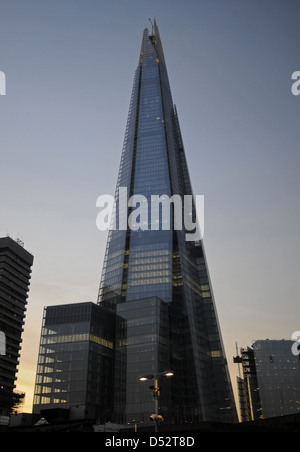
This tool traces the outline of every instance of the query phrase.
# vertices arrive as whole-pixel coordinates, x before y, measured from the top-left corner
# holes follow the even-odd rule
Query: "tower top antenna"
[[[154,28],[151,18],[149,18],[149,20],[151,24],[152,32],[152,36],[154,33],[154,29],[152,28]]]

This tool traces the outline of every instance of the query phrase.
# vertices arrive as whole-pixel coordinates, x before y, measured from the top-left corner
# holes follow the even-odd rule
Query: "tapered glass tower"
[[[115,310],[118,315],[117,334],[115,345],[115,369],[114,380],[115,420],[121,422],[148,418],[154,412],[155,404],[148,383],[139,382],[139,376],[154,376],[168,369],[173,370],[174,376],[169,379],[162,376],[158,384],[160,388],[159,412],[167,422],[214,421],[232,422],[237,419],[229,375],[220,332],[202,239],[188,241],[184,224],[180,228],[176,222],[174,203],[169,204],[170,222],[165,219],[164,201],[176,196],[183,201],[188,194],[191,198],[192,192],[176,108],[173,104],[164,56],[158,28],[155,21],[152,30],[144,29],[139,61],[135,75],[116,191],[113,221],[114,228],[110,229],[99,292],[98,303]],[[160,197],[161,210],[158,218],[151,212],[153,195]],[[182,203],[182,218],[190,215],[190,219],[195,220],[195,202],[188,213]]]

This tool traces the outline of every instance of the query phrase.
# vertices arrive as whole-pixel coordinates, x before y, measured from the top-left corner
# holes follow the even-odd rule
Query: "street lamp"
[[[155,408],[155,412],[154,416],[152,415],[151,419],[155,420],[155,429],[156,433],[158,430],[159,410],[159,399],[160,391],[158,385],[158,379],[163,376],[166,377],[172,377],[174,374],[174,372],[170,370],[164,370],[166,371],[159,372],[153,375],[149,375],[141,376],[138,381],[141,381],[154,380],[154,388]]]
[[[142,423],[145,421],[143,420],[136,420],[134,419],[130,422],[128,422],[128,425],[134,424],[135,428],[135,432],[137,432],[137,425],[138,423]]]

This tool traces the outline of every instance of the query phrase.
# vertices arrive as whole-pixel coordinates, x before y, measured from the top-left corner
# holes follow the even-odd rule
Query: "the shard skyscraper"
[[[120,422],[148,419],[155,409],[155,401],[149,387],[149,382],[138,381],[141,376],[154,376],[170,369],[174,374],[172,378],[159,377],[159,413],[166,422],[220,421],[233,423],[236,419],[235,405],[215,307],[212,289],[202,240],[187,240],[185,228],[176,226],[174,209],[170,208],[170,225],[166,224],[162,211],[158,220],[150,215],[151,196],[159,195],[162,206],[164,200],[176,195],[182,200],[192,192],[176,108],[173,104],[162,46],[157,25],[155,21],[150,30],[144,29],[138,66],[135,75],[115,197],[114,226],[109,232],[99,292],[98,303],[116,312],[117,318],[115,349],[114,400],[115,421]],[[135,215],[128,224],[125,220],[134,212],[134,208],[138,208],[139,215]],[[195,204],[188,212],[195,221]]]

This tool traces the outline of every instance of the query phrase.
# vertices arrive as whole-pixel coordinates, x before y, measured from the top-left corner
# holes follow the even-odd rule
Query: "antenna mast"
[[[154,35],[154,34],[153,24],[151,18],[149,18],[149,20],[151,24],[152,31],[152,35]]]

